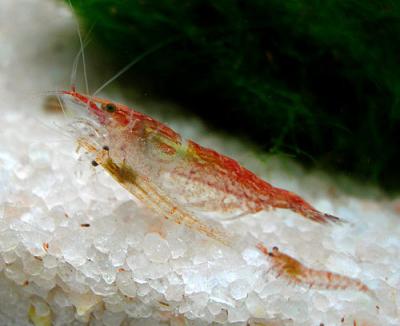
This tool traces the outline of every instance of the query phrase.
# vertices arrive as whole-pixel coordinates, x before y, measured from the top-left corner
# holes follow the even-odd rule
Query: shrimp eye
[[[116,110],[117,109],[115,104],[111,103],[108,103],[103,105],[103,109],[108,112],[111,113],[115,112]]]

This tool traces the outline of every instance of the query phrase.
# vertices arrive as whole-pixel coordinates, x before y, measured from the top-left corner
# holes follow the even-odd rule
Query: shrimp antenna
[[[72,88],[75,88],[75,85],[76,73],[80,55],[81,55],[82,59],[83,71],[84,75],[84,79],[86,91],[89,95],[89,88],[87,74],[85,55],[84,49],[86,46],[89,42],[88,41],[87,44],[83,44],[87,42],[86,41],[84,43],[80,29],[80,26],[78,20],[76,20],[76,24],[80,45],[80,50],[74,60],[73,66],[73,70],[71,74],[71,82]],[[71,0],[69,0],[69,4],[71,8],[72,12],[74,9],[72,5]],[[95,24],[93,24],[89,31],[88,35],[86,36],[88,37],[94,25]]]
[[[73,66],[70,79],[70,83],[72,88],[75,88],[76,80],[77,70],[81,55],[82,51],[82,47],[81,47],[79,51],[75,57],[73,62]],[[82,46],[84,47],[86,47],[89,42],[87,42]]]
[[[80,43],[80,44],[82,51],[81,50],[82,58],[83,72],[84,76],[85,88],[88,95],[89,93],[89,88],[87,74],[86,65],[85,54],[83,46],[83,42],[82,37],[80,30],[80,28],[78,22],[77,23],[77,30]]]
[[[75,88],[76,78],[77,70],[79,62],[82,52],[90,42],[89,36],[95,24],[93,24],[89,30],[87,35],[86,35],[84,40],[83,42],[83,46],[80,47],[80,49],[74,59],[72,69],[70,80],[70,85],[73,87],[71,88]]]
[[[170,44],[178,39],[177,37],[173,37],[171,38],[163,41],[150,48],[135,58],[112,77],[93,93],[92,97],[94,97],[101,91],[111,83],[114,81],[133,66],[149,55],[157,51],[165,46]]]

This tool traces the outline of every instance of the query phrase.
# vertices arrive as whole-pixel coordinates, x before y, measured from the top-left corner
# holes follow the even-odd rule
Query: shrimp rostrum
[[[211,149],[203,147],[191,140],[185,140],[174,130],[150,117],[120,104],[96,97],[91,97],[72,90],[63,92],[64,102],[71,103],[88,116],[89,133],[81,135],[78,139],[78,145],[94,155],[94,165],[100,165],[118,182],[137,198],[162,217],[185,226],[227,246],[234,247],[234,241],[228,232],[208,225],[201,217],[207,213],[230,218],[240,217],[272,208],[288,209],[309,220],[321,224],[340,223],[340,218],[320,212],[296,194],[273,186],[242,166],[234,160]],[[324,289],[353,289],[372,294],[367,286],[355,279],[326,271],[314,270],[305,266],[298,261],[280,251],[275,247],[270,251],[260,242],[254,245],[270,262],[272,268],[279,277],[284,277],[291,283]]]

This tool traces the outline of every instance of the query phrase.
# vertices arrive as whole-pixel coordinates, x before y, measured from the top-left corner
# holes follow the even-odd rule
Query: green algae
[[[291,154],[311,166],[320,166],[345,172],[361,179],[379,183],[390,189],[400,189],[400,173],[397,167],[400,157],[398,146],[400,132],[400,3],[386,0],[379,1],[255,0],[247,1],[207,0],[165,1],[133,0],[73,0],[72,5],[87,27],[94,25],[93,32],[115,58],[117,68],[155,45],[168,39],[176,40],[145,58],[128,73],[124,80],[130,80],[134,86],[154,97],[172,100],[197,113],[213,125],[227,130],[236,135],[254,140],[267,151]]]

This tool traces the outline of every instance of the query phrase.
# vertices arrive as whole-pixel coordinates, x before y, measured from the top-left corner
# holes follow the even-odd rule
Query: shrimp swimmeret
[[[81,135],[78,140],[78,145],[95,156],[94,165],[100,165],[118,182],[137,198],[154,211],[165,218],[194,230],[227,246],[235,248],[235,240],[225,231],[208,225],[200,219],[201,215],[208,212],[216,212],[231,218],[254,213],[271,208],[287,208],[309,220],[323,224],[330,222],[341,222],[338,218],[328,214],[321,213],[299,196],[291,192],[274,187],[237,163],[235,160],[201,146],[190,140],[184,140],[177,132],[148,116],[120,104],[96,97],[87,96],[72,90],[63,92],[63,96],[70,100],[89,116],[87,123],[92,131],[89,136]],[[272,268],[277,275],[285,278],[292,283],[323,289],[353,289],[372,294],[367,286],[358,280],[330,272],[310,269],[291,257],[281,252],[275,247],[270,252],[261,242],[254,245],[271,263]]]

